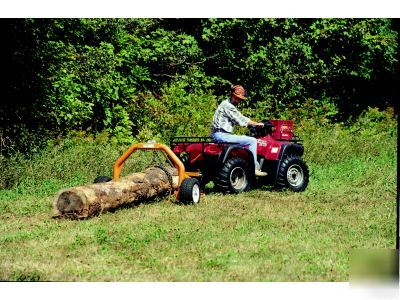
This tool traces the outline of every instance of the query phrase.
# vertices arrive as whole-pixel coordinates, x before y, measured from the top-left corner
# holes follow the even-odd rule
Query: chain
[[[170,201],[171,194],[172,196],[173,188],[173,179],[171,174],[164,166],[160,165],[155,165],[157,166],[153,166],[160,169],[164,171],[168,179],[170,187],[169,192],[170,190],[169,196],[168,196]]]

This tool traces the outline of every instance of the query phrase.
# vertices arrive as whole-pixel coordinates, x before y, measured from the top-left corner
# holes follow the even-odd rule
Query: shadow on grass
[[[245,192],[244,193],[252,191],[265,191],[276,192],[283,191],[283,189],[275,186],[272,181],[260,180],[255,180],[257,181],[253,182],[249,190]],[[202,192],[206,194],[207,195],[220,194],[224,195],[225,194],[235,194],[235,193],[223,190],[217,187],[213,182],[209,182],[206,186],[202,188]]]

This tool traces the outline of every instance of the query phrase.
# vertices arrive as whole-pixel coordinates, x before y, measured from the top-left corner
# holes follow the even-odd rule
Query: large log
[[[134,173],[114,181],[80,186],[62,190],[57,195],[54,202],[55,217],[64,217],[78,219],[91,217],[108,210],[153,199],[158,196],[165,195],[171,191],[171,187],[170,180],[164,169],[153,167],[139,173]],[[166,169],[172,176],[172,188],[176,190],[178,182],[177,170],[173,168],[167,167]]]

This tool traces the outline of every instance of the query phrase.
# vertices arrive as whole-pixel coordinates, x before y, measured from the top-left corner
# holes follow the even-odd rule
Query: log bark
[[[165,171],[157,167],[152,167],[142,172],[136,173],[123,177],[116,181],[86,185],[70,188],[59,191],[54,202],[55,217],[63,217],[77,219],[88,218],[109,210],[128,205],[131,205],[153,199],[158,196],[162,196],[168,194],[171,190],[170,180]],[[178,179],[178,174],[176,169],[167,166],[167,170],[172,176],[172,184],[173,190],[177,189]]]

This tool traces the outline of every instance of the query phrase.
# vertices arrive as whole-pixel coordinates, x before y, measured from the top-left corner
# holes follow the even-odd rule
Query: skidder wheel
[[[283,161],[280,166],[278,173],[277,180],[277,188],[287,188],[295,192],[300,192],[305,190],[308,184],[309,180],[309,171],[307,165],[301,157],[292,155],[293,156],[287,156]]]
[[[92,182],[96,184],[97,183],[101,183],[108,182],[112,180],[113,179],[108,176],[100,176],[98,177]]]
[[[250,188],[250,172],[248,163],[240,157],[233,157],[228,159],[218,173],[217,176],[216,184],[218,188],[225,192],[238,193],[246,191]]]
[[[180,188],[179,197],[180,202],[184,203],[185,204],[198,204],[200,201],[200,184],[198,180],[194,178],[187,178],[182,181]]]

